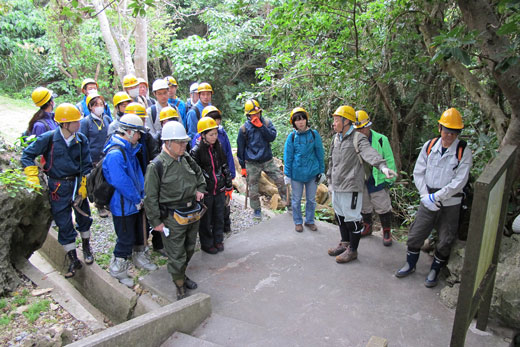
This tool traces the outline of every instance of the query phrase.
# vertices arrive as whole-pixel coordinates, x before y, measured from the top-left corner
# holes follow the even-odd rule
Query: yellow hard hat
[[[205,117],[209,114],[213,112],[217,112],[221,117],[222,114],[220,110],[214,106],[210,105],[205,107],[202,112],[201,117]]]
[[[127,101],[132,102],[132,100],[126,92],[118,92],[114,95],[113,100],[114,107],[116,107],[121,103]]]
[[[176,109],[172,107],[168,106],[163,108],[162,108],[160,112],[159,119],[161,122],[167,119],[175,118],[179,118],[179,115]]]
[[[138,85],[139,83],[135,75],[131,74],[128,74],[124,76],[123,81],[123,87],[126,88],[132,88]]]
[[[88,107],[93,98],[98,98],[98,97],[102,99],[102,100],[104,104],[105,100],[104,97],[96,93],[97,94],[89,94],[86,98],[86,103],[87,107]]]
[[[55,113],[54,120],[59,123],[64,123],[78,121],[81,119],[81,114],[79,110],[72,104],[68,103],[62,103],[56,108]]]
[[[137,77],[138,83],[139,84],[143,83],[146,84],[146,85],[148,89],[148,85],[149,86],[147,81],[143,78],[139,77],[138,79]]]
[[[175,78],[172,77],[172,76],[168,76],[163,79],[168,83],[168,86],[177,86],[177,82],[176,82]]]
[[[307,111],[303,108],[301,107],[297,107],[293,109],[290,114],[290,122],[292,125],[293,116],[294,114],[299,113],[303,113],[308,121],[309,116]]]
[[[197,88],[198,93],[206,91],[211,92],[212,94],[214,93],[212,88],[210,84],[206,82],[202,82],[204,83],[200,83]]]
[[[197,132],[200,133],[204,132],[205,131],[218,128],[218,126],[216,122],[213,118],[209,117],[203,117],[198,121],[197,126]]]
[[[250,99],[246,101],[244,107],[245,115],[251,115],[256,114],[262,111],[257,100],[253,99]]]
[[[99,89],[99,87],[97,83],[94,79],[90,78],[87,78],[83,80],[81,86],[81,90],[82,90],[87,86],[85,85],[91,84],[95,84],[97,89],[98,87]]]
[[[131,102],[133,103],[128,104],[124,112],[125,116],[127,114],[134,114],[142,118],[143,118],[147,117],[147,113],[145,108],[142,104],[135,102]]]
[[[464,127],[463,120],[462,122],[462,117],[458,110],[454,108],[451,108],[447,110],[443,112],[443,113],[438,121],[438,123],[449,129],[463,129]]]
[[[356,121],[354,123],[354,128],[359,129],[372,125],[371,121],[368,114],[363,110],[359,110],[355,112],[356,117]]]
[[[357,121],[356,120],[355,109],[350,106],[345,105],[338,107],[336,111],[333,114],[333,116],[339,116],[347,119],[353,122]]]
[[[36,106],[40,107],[44,105],[51,99],[52,95],[52,91],[44,87],[37,87],[32,93],[31,95],[32,99]]]

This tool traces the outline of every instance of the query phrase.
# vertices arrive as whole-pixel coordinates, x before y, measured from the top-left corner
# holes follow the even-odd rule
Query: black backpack
[[[104,207],[108,207],[115,190],[115,188],[107,182],[104,176],[103,171],[103,162],[106,156],[106,154],[95,166],[87,178],[87,187],[88,197],[89,201],[94,203],[98,206]],[[112,146],[107,153],[113,150],[119,150],[122,154],[126,162],[127,158],[124,149],[119,146]]]

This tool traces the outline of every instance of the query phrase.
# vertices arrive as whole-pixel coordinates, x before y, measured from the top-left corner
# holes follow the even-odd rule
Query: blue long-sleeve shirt
[[[178,97],[174,98],[176,99],[172,99],[170,98],[168,99],[168,103],[174,106],[177,110],[182,120],[182,122],[185,128],[186,128],[187,124],[187,116],[186,111],[187,113],[186,104]]]
[[[199,120],[202,115],[202,112],[205,106],[203,106],[200,100],[195,104],[195,106],[199,111],[199,118],[196,113],[195,110],[190,109],[187,114],[186,119],[186,127],[188,134],[192,139],[196,136],[197,132],[197,124]],[[207,106],[211,105],[211,103],[207,105]]]
[[[37,121],[33,124],[33,128],[30,134],[28,135],[34,135],[39,136],[47,131],[56,129],[58,126],[56,122],[54,120],[54,114],[52,113],[44,112],[44,117]]]
[[[284,152],[284,174],[288,177],[295,181],[302,182],[307,182],[314,178],[320,173],[324,173],[325,168],[324,163],[324,151],[322,141],[318,132],[312,129],[308,129],[302,132],[294,131],[289,134],[285,143]]]
[[[251,123],[249,118],[240,129],[237,138],[237,157],[242,168],[245,168],[245,161],[253,161],[262,163],[269,160],[273,157],[270,143],[276,139],[277,132],[273,124],[268,118],[260,117],[262,123],[262,127],[257,127]]]

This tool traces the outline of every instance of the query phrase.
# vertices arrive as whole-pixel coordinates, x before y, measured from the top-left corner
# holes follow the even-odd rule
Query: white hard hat
[[[194,83],[190,86],[190,94],[192,93],[196,93],[198,92],[197,88],[198,90],[198,83],[196,82]]]
[[[123,130],[136,130],[145,133],[146,129],[144,128],[142,119],[138,116],[134,114],[125,114],[120,118],[119,123],[119,128]]]
[[[163,79],[156,79],[158,80],[154,81],[152,88],[153,92],[154,92],[161,89],[168,89],[168,85],[166,81]]]
[[[191,139],[186,133],[186,131],[183,125],[179,122],[178,122],[172,121],[174,122],[169,122],[165,124],[162,128],[161,136],[161,140],[165,141],[166,140],[171,140],[190,141]]]
[[[514,220],[512,224],[512,231],[517,234],[520,234],[520,215],[518,215]]]

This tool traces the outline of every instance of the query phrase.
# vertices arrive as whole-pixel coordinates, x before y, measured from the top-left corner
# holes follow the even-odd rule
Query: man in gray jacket
[[[387,167],[386,162],[372,146],[366,136],[354,130],[353,124],[356,120],[355,111],[351,106],[341,106],[333,113],[334,121],[333,126],[336,133],[332,141],[329,158],[329,168],[327,174],[329,188],[332,192],[332,203],[339,225],[341,237],[341,241],[337,247],[328,249],[328,254],[336,257],[336,263],[346,263],[357,259],[357,250],[363,228],[361,209],[365,180],[364,161],[377,168],[389,179],[397,176],[395,172]]]

